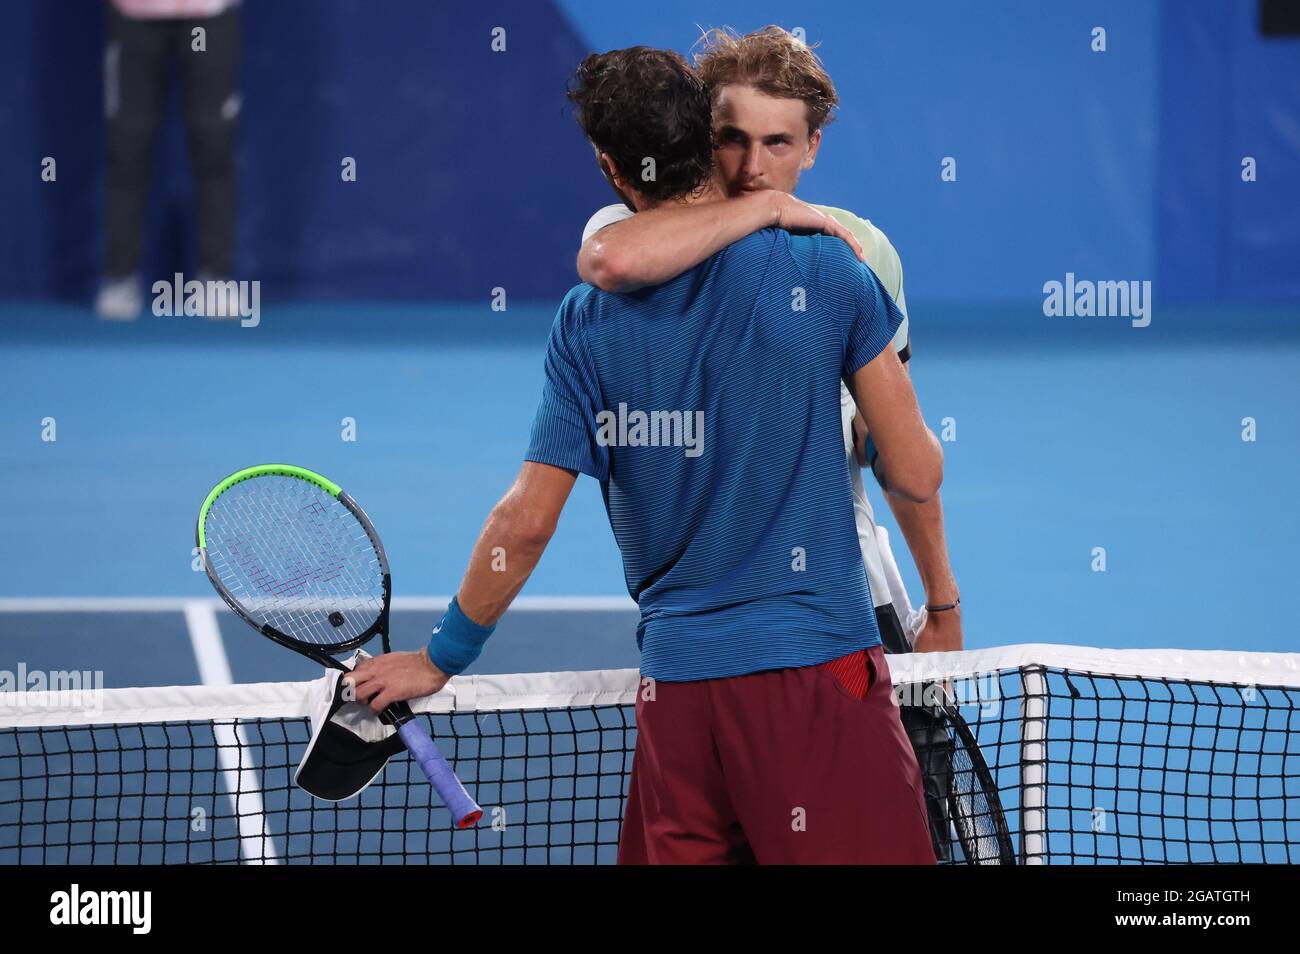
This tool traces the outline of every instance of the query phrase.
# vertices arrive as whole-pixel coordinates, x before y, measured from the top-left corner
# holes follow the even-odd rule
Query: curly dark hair
[[[619,175],[641,195],[655,203],[696,191],[706,182],[712,171],[711,104],[707,89],[683,57],[675,52],[639,46],[586,56],[569,83],[568,98],[575,106],[575,119],[593,145],[609,157]]]

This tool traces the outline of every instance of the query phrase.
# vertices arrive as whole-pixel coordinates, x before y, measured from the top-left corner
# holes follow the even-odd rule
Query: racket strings
[[[364,526],[344,504],[317,486],[293,477],[266,474],[234,485],[217,498],[207,514],[205,529],[208,566],[230,595],[259,626],[268,624],[291,638],[316,646],[345,643],[364,634],[379,619],[384,607],[383,565]]]
[[[1015,857],[995,779],[990,772],[972,732],[954,704],[950,691],[942,685],[931,683],[920,696],[931,704],[905,706],[900,715],[920,765],[926,790],[926,803],[937,854],[941,861],[955,860],[968,864],[1015,864]],[[909,699],[918,694],[909,688]]]
[[[990,804],[987,785],[980,770],[973,762],[965,741],[959,735],[953,740],[950,795],[953,809],[953,821],[969,863],[980,864],[1006,863],[1007,849],[997,822],[1002,809]]]

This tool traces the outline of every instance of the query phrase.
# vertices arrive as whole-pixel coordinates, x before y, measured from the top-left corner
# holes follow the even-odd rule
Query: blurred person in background
[[[135,320],[145,304],[140,272],[145,210],[151,178],[153,149],[167,97],[170,66],[174,60],[181,78],[184,117],[193,172],[197,222],[199,281],[224,282],[232,273],[236,211],[235,134],[241,104],[238,83],[241,38],[238,0],[112,0],[107,4],[108,38],[105,54],[105,108],[108,130],[108,164],[105,230],[105,273],[96,300],[96,313],[104,319]],[[209,313],[219,316],[238,312],[219,297],[210,303]]]

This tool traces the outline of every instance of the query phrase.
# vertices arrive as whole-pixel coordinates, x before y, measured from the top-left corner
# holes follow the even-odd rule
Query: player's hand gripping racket
[[[288,465],[261,465],[236,472],[215,486],[204,501],[197,523],[197,542],[209,579],[229,607],[263,635],[326,666],[348,671],[333,655],[359,648],[378,633],[385,653],[389,651],[390,572],[383,547],[367,515],[338,485],[311,471]],[[405,701],[388,705],[379,718],[394,727],[450,811],[458,828],[472,827],[483,815]]]

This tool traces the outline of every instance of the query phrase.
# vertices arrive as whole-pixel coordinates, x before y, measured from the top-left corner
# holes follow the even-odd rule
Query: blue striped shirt
[[[622,555],[627,588],[641,609],[637,637],[643,675],[668,681],[687,681],[816,664],[881,642],[857,537],[840,417],[840,383],[887,348],[903,317],[873,274],[840,240],[768,229],[752,234],[663,285],[628,294],[609,294],[584,284],[571,289],[558,310],[548,345],[543,392],[526,459],[588,474],[600,482],[610,523]]]

